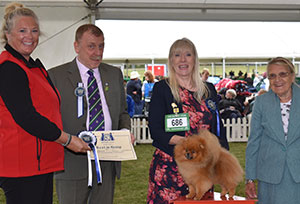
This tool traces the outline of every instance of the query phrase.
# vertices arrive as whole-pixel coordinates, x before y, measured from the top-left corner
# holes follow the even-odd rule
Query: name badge
[[[190,130],[189,117],[188,113],[181,113],[179,114],[171,114],[165,115],[165,131],[168,132],[186,131]]]

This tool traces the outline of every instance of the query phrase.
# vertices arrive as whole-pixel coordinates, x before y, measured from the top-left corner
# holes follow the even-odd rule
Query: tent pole
[[[97,1],[99,0],[82,0],[89,6],[87,7],[91,10],[90,17],[90,23],[95,25],[96,21],[96,11],[98,8],[98,7],[103,0]]]
[[[223,80],[225,78],[226,70],[226,63],[225,56],[222,61],[223,67]]]
[[[154,76],[154,71],[155,69],[154,68],[154,63],[155,65],[154,60],[154,58],[152,58],[152,73]]]
[[[90,23],[95,25],[96,21],[96,14],[95,10],[92,9],[91,11],[90,20],[91,22]]]

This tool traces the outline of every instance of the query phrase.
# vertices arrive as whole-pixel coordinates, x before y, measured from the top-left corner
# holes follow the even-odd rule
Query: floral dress
[[[149,176],[149,183],[147,200],[147,204],[169,204],[169,201],[176,199],[180,197],[188,194],[188,186],[184,182],[182,177],[178,171],[177,165],[173,157],[159,149],[156,149],[154,153],[152,161],[150,165]],[[189,91],[183,88],[180,91],[180,96],[182,104],[183,112],[189,114],[190,130],[185,133],[186,137],[198,132],[199,129],[210,129],[210,122],[212,119],[212,114],[207,107],[204,101],[198,102],[193,96],[193,92]]]

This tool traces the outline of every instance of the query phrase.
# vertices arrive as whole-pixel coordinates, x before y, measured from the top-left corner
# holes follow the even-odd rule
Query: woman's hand
[[[90,151],[91,151],[91,149],[86,142],[85,142],[81,139],[75,136],[71,136],[72,138],[70,144],[66,146],[69,149],[75,152],[87,153],[85,152]]]
[[[175,135],[170,139],[169,144],[171,145],[175,145],[179,143],[183,140],[185,139],[185,137],[176,135]]]
[[[253,182],[249,182],[251,183],[247,183],[245,187],[245,192],[247,200],[248,199],[253,199],[257,198],[255,183]]]
[[[64,146],[73,151],[76,152],[86,153],[87,151],[91,151],[91,149],[86,142],[85,142],[81,139],[75,136],[73,136],[62,131],[61,135],[60,136],[55,142],[56,142],[63,145]]]

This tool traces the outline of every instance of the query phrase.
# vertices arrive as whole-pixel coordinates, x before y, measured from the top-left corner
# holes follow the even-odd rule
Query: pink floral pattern
[[[180,96],[182,103],[183,112],[189,114],[190,124],[190,131],[188,131],[188,135],[191,135],[196,133],[201,129],[209,129],[210,127],[210,121],[212,120],[212,116],[209,110],[206,105],[204,100],[202,100],[200,104],[193,96],[193,92],[190,91],[186,89],[181,89],[180,94]]]
[[[185,195],[188,194],[188,190],[187,186],[184,182],[182,177],[179,172],[175,161],[173,157],[166,153],[158,149],[156,149],[154,153],[153,158],[150,165],[149,176],[149,184],[148,189],[147,204],[169,204],[171,200],[173,200]],[[180,93],[180,97],[182,102],[183,112],[189,114],[190,130],[185,133],[186,137],[198,132],[199,129],[210,129],[210,120],[212,120],[212,115],[205,103],[205,101],[197,102],[193,96],[193,92],[191,92],[185,89],[181,89]]]

